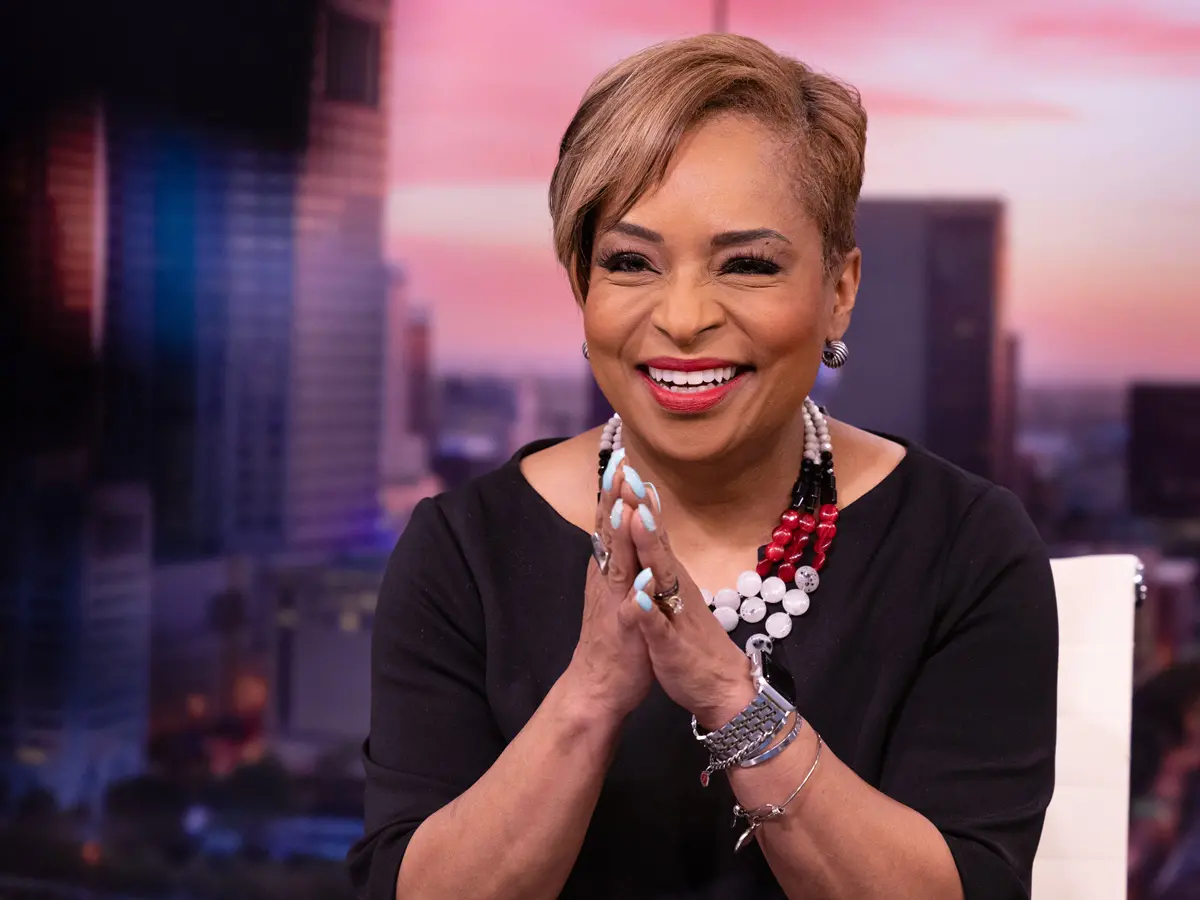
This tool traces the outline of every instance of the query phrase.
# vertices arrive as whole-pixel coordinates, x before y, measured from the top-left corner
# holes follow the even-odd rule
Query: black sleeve
[[[394,900],[399,866],[413,832],[428,817],[462,794],[492,765],[505,746],[485,696],[485,655],[483,615],[477,590],[460,547],[436,501],[426,499],[417,506],[389,562],[378,600],[372,638],[370,735],[364,745],[365,789],[365,835],[349,852],[348,866],[359,900]]]
[[[991,487],[971,505],[950,547],[944,584],[929,586],[938,593],[940,609],[922,667],[899,714],[886,753],[880,790],[927,817],[942,832],[958,867],[966,900],[1021,900],[1029,897],[1032,865],[1054,784],[1056,733],[1058,626],[1055,592],[1046,549],[1019,502],[1007,491]]]

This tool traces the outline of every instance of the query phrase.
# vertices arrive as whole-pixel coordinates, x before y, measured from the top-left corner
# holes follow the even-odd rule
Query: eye
[[[779,265],[770,259],[752,254],[743,254],[743,255],[729,259],[721,267],[722,274],[768,276],[777,274],[781,269]]]
[[[602,255],[598,261],[598,265],[609,272],[618,273],[639,273],[653,271],[653,267],[647,258],[641,254],[630,251],[615,251]]]

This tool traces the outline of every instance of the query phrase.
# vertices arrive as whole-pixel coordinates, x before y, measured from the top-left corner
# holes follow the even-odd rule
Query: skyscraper
[[[858,206],[857,239],[863,253],[862,282],[846,341],[852,354],[849,361],[821,391],[833,415],[861,426],[912,439],[959,466],[986,477],[996,477],[996,464],[1008,457],[995,443],[1005,432],[999,386],[1006,359],[999,319],[999,299],[1003,244],[1003,206],[997,201],[863,200]]]
[[[288,545],[299,547],[346,547],[369,538],[377,523],[383,409],[385,338],[388,273],[383,262],[382,233],[387,127],[385,81],[390,3],[384,0],[354,3],[338,0],[325,5],[319,17],[308,145],[298,173],[295,232],[295,262],[284,505]]]
[[[108,266],[105,336],[110,403],[105,456],[114,474],[148,476],[154,497],[156,557],[163,560],[288,549],[330,551],[368,539],[375,525],[379,482],[387,274],[382,259],[382,206],[386,130],[382,92],[387,3],[356,4],[353,16],[330,2],[319,15],[307,140],[303,151],[239,134],[160,124],[117,110],[110,116]]]
[[[14,798],[37,786],[51,791],[61,806],[98,805],[108,784],[141,771],[148,718],[148,650],[150,611],[150,503],[145,489],[135,485],[89,488],[85,456],[39,459],[28,468],[19,505],[24,517],[15,540],[3,541],[0,587],[0,609],[6,622],[4,648],[0,655],[0,682],[6,686],[0,705],[0,753]]]

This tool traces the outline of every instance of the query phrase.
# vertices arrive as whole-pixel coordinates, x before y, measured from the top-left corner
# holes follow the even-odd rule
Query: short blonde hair
[[[821,232],[826,269],[831,272],[855,245],[854,216],[863,176],[867,118],[857,90],[746,37],[714,34],[688,38],[655,45],[617,64],[592,82],[564,135],[550,187],[549,200],[556,254],[568,273],[578,302],[587,296],[592,244],[601,208],[612,222],[624,215],[644,192],[659,183],[686,132],[714,113],[744,113],[779,131],[787,146],[794,148],[801,196]]]

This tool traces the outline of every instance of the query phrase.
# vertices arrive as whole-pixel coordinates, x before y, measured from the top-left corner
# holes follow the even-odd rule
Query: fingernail
[[[654,509],[657,511],[661,511],[661,500],[656,487],[652,482],[646,481],[644,483],[648,491],[652,494],[654,503]]]
[[[610,520],[613,529],[619,529],[622,523],[623,507],[623,499],[617,498],[611,511]]]
[[[638,506],[638,512],[646,529],[652,532],[656,531],[656,522],[649,508],[645,506]]]
[[[617,467],[625,454],[625,448],[620,448],[612,453],[604,473],[603,480],[603,490],[610,491],[613,486],[613,481]]]
[[[640,476],[633,467],[627,465],[625,468],[625,480],[630,486],[634,493],[639,499],[643,499],[646,495],[646,488]]]
[[[649,596],[642,590],[638,590],[636,596],[637,603],[644,611],[649,612],[652,608],[652,602]]]
[[[645,588],[652,578],[653,574],[651,568],[644,568],[635,579],[633,583],[634,587],[640,591]]]

